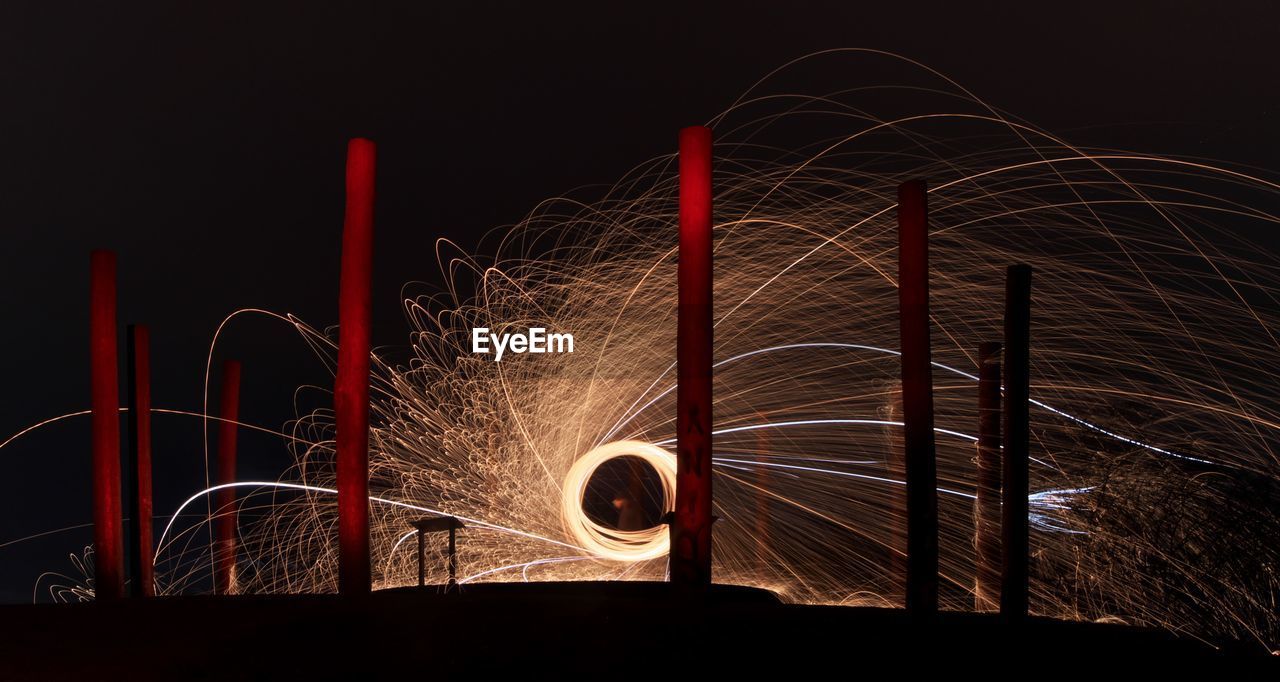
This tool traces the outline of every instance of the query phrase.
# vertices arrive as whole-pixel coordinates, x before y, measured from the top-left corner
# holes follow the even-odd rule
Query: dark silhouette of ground
[[[420,679],[487,679],[516,673],[524,679],[562,679],[581,676],[683,680],[700,671],[713,676],[779,674],[836,679],[884,679],[890,670],[921,680],[940,674],[1023,680],[1047,676],[1095,679],[1124,673],[1205,672],[1217,679],[1241,679],[1245,674],[1274,677],[1280,666],[1257,645],[1238,644],[1221,649],[1161,632],[1123,626],[1036,620],[1012,627],[993,615],[944,613],[932,624],[912,623],[902,610],[783,605],[770,592],[719,585],[703,596],[681,594],[666,583],[548,583],[472,585],[448,593],[439,587],[382,591],[360,601],[324,596],[159,599],[141,603],[0,606],[0,680],[67,680],[379,679],[408,674]]]

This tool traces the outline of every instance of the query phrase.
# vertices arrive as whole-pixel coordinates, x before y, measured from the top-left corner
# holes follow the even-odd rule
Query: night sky
[[[730,3],[711,9],[651,2],[572,9],[558,3],[405,3],[403,7],[327,3],[169,3],[145,9],[113,4],[9,1],[0,5],[0,284],[2,402],[0,439],[38,420],[88,408],[88,255],[91,248],[114,248],[120,257],[120,325],[136,321],[152,326],[155,406],[199,411],[208,343],[223,316],[242,306],[294,313],[318,328],[335,324],[345,142],[352,135],[372,136],[379,145],[374,341],[392,358],[406,357],[407,331],[399,303],[402,284],[417,280],[439,285],[433,243],[444,235],[469,248],[489,229],[516,222],[540,200],[585,185],[610,183],[638,162],[674,151],[678,127],[706,122],[761,76],[790,59],[825,48],[859,46],[893,51],[940,70],[991,103],[1076,143],[1221,159],[1275,170],[1280,154],[1280,7],[1273,2],[1054,3],[1061,11],[1040,3]],[[89,419],[81,418],[49,427],[0,450],[0,542],[89,522]],[[229,331],[217,356],[244,360],[241,419],[275,429],[294,416],[294,388],[332,382],[325,369],[291,328],[248,317]],[[155,418],[155,509],[165,516],[204,484],[199,420],[160,415]],[[71,572],[67,554],[92,542],[90,527],[0,548],[0,601],[26,601],[41,570]],[[240,477],[275,479],[291,460],[278,438],[241,431]],[[883,80],[883,74],[833,71],[796,84],[819,92]],[[1249,235],[1280,251],[1280,235]]]

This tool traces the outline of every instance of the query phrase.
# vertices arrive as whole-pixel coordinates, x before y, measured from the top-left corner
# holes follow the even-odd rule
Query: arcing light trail
[[[194,494],[181,504],[169,520],[157,543],[162,550],[167,547],[166,539],[172,529],[173,525],[187,507],[202,498],[220,490],[231,488],[270,489],[294,490],[336,495],[337,489],[293,483],[274,481],[251,481],[216,485]],[[583,548],[515,529],[502,527],[476,519],[458,516],[464,522],[485,528],[539,540],[565,548],[582,551]],[[400,501],[371,496],[370,501],[379,504],[389,505],[433,515],[454,515],[447,512]]]
[[[1275,179],[1199,161],[1077,147],[1003,115],[951,81],[918,65],[912,81],[791,95],[787,74],[808,69],[829,80],[875,71],[873,62],[907,62],[873,51],[836,51],[799,61],[758,84],[715,120],[715,282],[716,580],[771,588],[790,602],[824,604],[899,604],[903,519],[894,205],[898,183],[919,177],[930,181],[931,287],[939,500],[942,607],[971,609],[975,570],[973,502],[976,346],[1000,337],[1004,266],[1026,262],[1036,269],[1032,332],[1032,611],[1066,619],[1114,618],[1201,635],[1252,638],[1273,649],[1280,643],[1277,497],[1280,408],[1264,378],[1280,374],[1280,262],[1240,236],[1277,228]],[[370,442],[371,536],[375,587],[416,584],[416,556],[399,550],[410,520],[431,510],[469,519],[459,538],[459,570],[469,580],[663,579],[662,528],[635,538],[584,524],[582,477],[568,476],[585,456],[601,448],[643,450],[659,463],[674,433],[676,187],[673,158],[666,155],[638,166],[602,195],[549,200],[475,249],[484,259],[440,241],[435,251],[445,288],[405,297],[413,360],[398,366],[374,357]],[[327,592],[337,588],[332,414],[326,410],[300,415],[284,435],[297,463],[275,483],[242,483],[240,588],[246,592]],[[163,592],[198,591],[208,578],[212,549],[196,539],[217,509],[196,523],[175,516],[156,561]],[[536,326],[574,334],[574,353],[505,356],[500,364],[470,353],[472,328],[504,333]],[[279,315],[327,362],[334,355],[331,339],[291,317]],[[428,578],[443,582],[444,567],[432,564]]]
[[[219,490],[230,488],[268,488],[309,491],[336,495],[337,489],[285,482],[252,481],[217,485],[201,490],[184,501],[170,517],[158,541],[161,550],[167,547],[165,540],[176,521],[190,504]],[[617,454],[604,453],[593,461],[597,464],[613,456],[646,454],[645,461],[659,471],[668,490],[673,486],[674,458],[659,446],[673,445],[674,438],[647,445],[633,442],[631,447],[616,448]],[[624,561],[653,559],[665,552],[666,543],[660,543],[661,551],[635,551],[635,543],[624,543],[627,547],[614,551],[572,545],[460,516],[463,521],[485,527],[535,538],[594,555]],[[770,428],[818,425],[865,425],[902,427],[901,421],[837,419],[799,422],[766,423],[713,431],[714,435]],[[860,478],[896,485],[905,485],[904,480],[811,467],[718,457],[713,462],[758,466]],[[1210,462],[1173,453],[1113,433],[1033,400],[1035,404],[1112,437],[1161,453],[1205,463]],[[852,344],[814,343],[775,347],[744,354],[716,364],[717,365],[771,351],[810,347],[841,347],[871,350],[897,355],[896,351]],[[0,443],[0,449],[27,433],[68,418],[88,415],[90,411],[84,410],[57,416],[29,426]],[[434,515],[455,515],[446,510],[432,509],[403,502],[370,496],[370,502],[399,506]],[[53,533],[87,527],[92,524],[81,524],[0,543],[0,548]],[[188,411],[153,407],[154,413],[173,414],[223,421],[219,418]],[[936,427],[935,432],[972,441],[978,440],[972,435]],[[237,420],[237,425],[286,438],[291,436]],[[1047,491],[1033,494],[1032,498],[1087,492],[1083,490]],[[935,366],[976,381],[977,376],[934,362]],[[938,492],[973,499],[970,493],[939,487]],[[873,464],[873,461],[825,460],[845,464]],[[392,547],[393,552],[413,533],[406,533]],[[586,476],[574,481],[585,488]],[[585,457],[577,461],[577,466],[592,461]],[[566,519],[574,514],[566,509]],[[627,444],[621,442],[609,444],[614,446]],[[674,388],[665,390],[662,395],[670,393]]]
[[[1169,451],[1147,443],[1115,433],[1095,424],[1052,407],[1032,398],[1031,404],[1049,411],[1112,438],[1161,454],[1210,465],[1211,461]],[[901,354],[897,350],[847,343],[799,343],[760,349],[746,353],[715,363],[716,367],[763,353],[779,351],[812,348],[840,348],[864,350],[882,353],[897,357]],[[944,370],[976,382],[978,376],[938,362],[931,362],[933,367]],[[942,429],[935,429],[936,432],[977,441],[976,436]],[[640,409],[643,410],[676,389],[673,385]],[[607,434],[605,438],[612,438],[629,420],[624,420],[618,424]],[[876,423],[901,426],[902,422],[873,422],[863,421],[850,423]],[[746,430],[752,428],[763,428],[770,425],[758,425],[737,430]],[[840,420],[834,420],[826,423],[847,423]],[[668,367],[664,375],[674,369],[673,365]],[[671,444],[674,440],[668,440],[658,444]]]

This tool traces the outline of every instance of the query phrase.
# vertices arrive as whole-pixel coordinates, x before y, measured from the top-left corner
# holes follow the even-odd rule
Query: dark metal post
[[[416,534],[417,539],[418,575],[418,587],[425,587],[425,548],[424,544],[425,538],[425,530],[419,527]]]
[[[456,525],[450,525],[448,532],[449,534],[449,543],[448,547],[449,557],[449,586],[456,586],[456,572],[457,568],[456,557]]]
[[[134,487],[130,500],[130,557],[133,568],[129,594],[134,597],[154,597],[154,569],[151,440],[151,416],[149,330],[146,326],[130,325],[127,331],[127,356],[129,475]]]
[[[907,505],[907,610],[914,616],[927,618],[936,614],[938,606],[938,536],[935,446],[934,442],[928,290],[928,226],[926,185],[920,181],[910,181],[899,186],[898,198],[899,248],[899,288],[902,388]]]
[[[1031,271],[1030,265],[1018,264],[1009,267],[1007,271],[1004,328],[1004,418],[1002,488],[1002,576],[1000,610],[1002,616],[1014,620],[1025,618],[1029,607],[1029,367]]]
[[[237,476],[238,409],[241,373],[241,363],[235,359],[224,362],[220,401],[219,438],[217,456],[217,485],[234,484]],[[237,555],[236,536],[238,521],[236,492],[234,487],[224,487],[217,491],[218,515],[216,525],[217,546],[214,558],[215,573],[214,578],[215,594],[228,595],[235,593]]]
[[[979,345],[978,354],[979,373],[978,388],[978,404],[977,481],[974,508],[975,530],[976,572],[974,611],[993,611],[999,608],[999,598],[1001,567],[1000,549],[1001,505],[1000,499],[1001,479],[1001,344],[997,342],[984,342]]]

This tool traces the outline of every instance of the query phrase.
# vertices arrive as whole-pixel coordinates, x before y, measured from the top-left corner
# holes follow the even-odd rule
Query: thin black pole
[[[449,528],[449,582],[450,586],[456,585],[456,526],[451,524]]]
[[[936,458],[933,427],[932,375],[928,297],[928,226],[926,185],[920,181],[910,181],[898,186],[900,340],[901,344],[901,369],[907,509],[907,575],[906,608],[914,618],[931,618],[938,611],[938,534]]]
[[[979,345],[978,354],[979,373],[978,392],[977,484],[974,506],[976,563],[974,611],[994,611],[998,609],[1001,574],[1001,546],[1000,539],[1001,517],[1001,344],[997,342],[984,342]]]
[[[1027,617],[1029,605],[1029,386],[1030,302],[1032,268],[1025,264],[1011,265],[1007,272],[1004,328],[1004,421],[1002,483],[1002,542],[1003,550],[1000,612],[1006,619],[1019,620]]]
[[[418,567],[418,587],[425,587],[425,554],[424,539],[425,531],[420,527],[417,531],[417,545]]]

